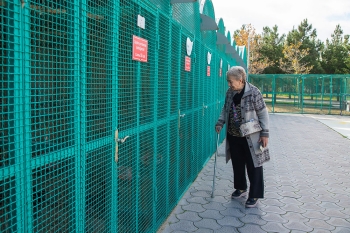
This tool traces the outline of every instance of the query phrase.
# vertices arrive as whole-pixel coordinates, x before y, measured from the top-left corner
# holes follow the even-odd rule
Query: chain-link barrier
[[[155,232],[170,213],[186,190],[215,150],[216,137],[214,129],[215,122],[223,105],[227,87],[225,73],[229,67],[237,64],[245,65],[246,55],[239,54],[224,26],[222,18],[216,26],[213,4],[207,0],[201,10],[198,2],[151,0],[140,1],[126,0],[26,0],[20,1],[0,0],[0,57],[1,63],[0,96],[0,232],[16,232]]]
[[[350,115],[349,107],[350,105],[350,99],[349,95],[350,91],[350,75],[320,75],[310,74],[308,75],[249,75],[250,82],[259,88],[263,95],[270,112],[279,113],[296,113],[317,114]]]

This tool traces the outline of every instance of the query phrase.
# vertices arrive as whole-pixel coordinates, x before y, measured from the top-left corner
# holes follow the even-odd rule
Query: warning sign
[[[143,62],[147,62],[148,56],[147,58],[148,50],[148,41],[142,38],[133,35],[133,44],[132,59],[138,61]]]
[[[185,56],[185,71],[186,71],[190,72],[191,70],[191,58],[187,56]]]
[[[222,77],[222,68],[220,68],[219,71],[219,77]]]
[[[210,66],[207,66],[207,75],[209,78],[210,74]]]

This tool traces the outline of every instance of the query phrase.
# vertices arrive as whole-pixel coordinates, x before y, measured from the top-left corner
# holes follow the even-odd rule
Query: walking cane
[[[216,150],[215,154],[214,165],[214,169],[213,180],[212,193],[211,197],[213,198],[214,196],[215,184],[216,170],[216,166],[218,151],[219,135],[218,133],[217,135]]]

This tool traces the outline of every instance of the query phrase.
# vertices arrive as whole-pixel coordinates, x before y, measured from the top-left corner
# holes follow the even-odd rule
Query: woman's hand
[[[215,131],[219,134],[222,128],[221,126],[215,126]]]
[[[260,142],[264,148],[267,147],[268,143],[268,137],[260,137],[259,141],[257,142]]]

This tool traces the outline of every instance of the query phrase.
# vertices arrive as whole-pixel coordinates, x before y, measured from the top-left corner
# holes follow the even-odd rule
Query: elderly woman
[[[269,123],[267,108],[259,89],[246,81],[246,72],[241,66],[234,66],[228,70],[226,75],[229,88],[226,94],[225,103],[215,127],[218,134],[226,122],[226,163],[231,159],[233,168],[234,180],[234,186],[235,190],[232,194],[232,198],[238,198],[247,195],[246,168],[250,184],[249,194],[246,203],[246,207],[255,207],[259,198],[264,198],[263,162],[270,160],[269,151],[267,147],[269,134],[268,122]],[[256,122],[256,126],[250,133],[246,131],[242,132],[242,126],[246,123]]]

